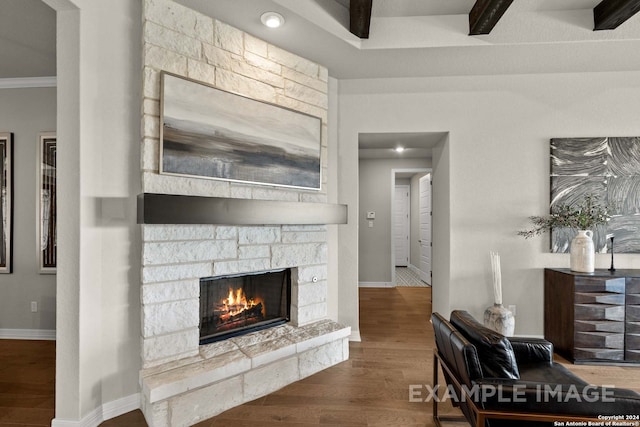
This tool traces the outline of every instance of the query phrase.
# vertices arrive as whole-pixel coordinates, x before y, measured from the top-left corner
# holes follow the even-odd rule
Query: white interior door
[[[419,275],[421,279],[427,283],[431,284],[431,256],[432,236],[431,232],[432,228],[432,217],[431,174],[427,174],[419,180],[420,197],[419,198],[420,232],[420,252]]]
[[[406,185],[397,185],[395,188],[394,207],[393,212],[395,260],[395,265],[406,267],[409,263],[409,237],[410,221],[409,217],[410,207],[410,200],[409,195],[410,191],[410,187]]]

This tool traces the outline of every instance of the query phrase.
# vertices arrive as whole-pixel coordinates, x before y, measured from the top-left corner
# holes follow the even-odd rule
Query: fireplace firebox
[[[200,279],[200,344],[206,344],[274,326],[288,322],[290,318],[291,280],[291,269],[286,269],[237,275],[219,276]]]

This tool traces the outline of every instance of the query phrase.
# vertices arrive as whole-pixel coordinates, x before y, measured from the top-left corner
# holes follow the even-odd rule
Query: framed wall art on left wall
[[[13,134],[9,132],[0,132],[0,217],[1,221],[0,228],[0,273],[12,273],[12,250],[13,238],[12,234],[13,206]]]
[[[56,158],[56,147],[57,143],[56,134],[51,132],[42,132],[39,137],[38,153],[37,190],[37,206],[38,212],[37,229],[39,268],[41,274],[56,274],[57,242],[56,226],[57,222],[56,211],[57,203]]]

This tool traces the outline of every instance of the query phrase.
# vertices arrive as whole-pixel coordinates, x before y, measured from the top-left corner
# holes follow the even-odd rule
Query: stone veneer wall
[[[142,361],[143,411],[150,425],[187,425],[269,392],[348,358],[348,329],[327,320],[327,226],[301,226],[291,225],[250,227],[221,225],[143,225],[142,300]],[[224,23],[167,0],[143,0],[143,36],[142,187],[144,192],[253,199],[317,202],[326,202],[328,74],[326,68],[271,45]],[[322,118],[322,188],[319,192],[165,175],[159,175],[160,71],[166,71],[206,83],[217,88],[313,115]],[[253,334],[246,339],[199,346],[199,278],[208,276],[275,269],[293,266],[292,303],[292,322],[271,332]],[[254,385],[249,381],[257,372],[269,380],[266,385]]]

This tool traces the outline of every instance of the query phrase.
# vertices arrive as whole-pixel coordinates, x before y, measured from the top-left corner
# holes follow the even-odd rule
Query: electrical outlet
[[[31,312],[35,312],[34,313],[38,311],[38,306],[37,301],[32,301],[31,304]]]
[[[510,310],[515,318],[516,315],[516,305],[509,305],[508,308],[509,312]]]

